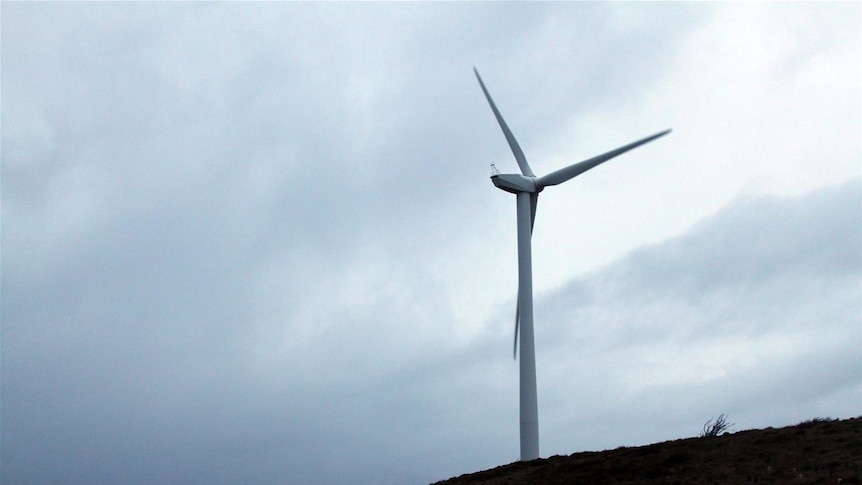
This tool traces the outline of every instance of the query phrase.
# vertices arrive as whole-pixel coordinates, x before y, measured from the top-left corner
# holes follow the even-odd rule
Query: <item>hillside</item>
[[[847,484],[862,483],[862,417],[843,420],[814,419],[795,426],[742,431],[710,437],[682,439],[637,447],[625,447],[599,452],[585,452],[515,463],[442,481],[437,485],[474,484],[492,485],[499,484],[702,484]]]

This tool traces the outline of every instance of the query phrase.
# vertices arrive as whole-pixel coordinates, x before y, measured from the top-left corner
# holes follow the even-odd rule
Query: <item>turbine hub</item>
[[[535,176],[527,176],[519,174],[492,174],[491,179],[494,185],[502,190],[516,194],[521,192],[534,193],[542,191],[537,185]]]

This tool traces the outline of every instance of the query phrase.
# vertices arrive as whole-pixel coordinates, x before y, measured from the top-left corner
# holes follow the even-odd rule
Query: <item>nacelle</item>
[[[520,174],[495,174],[491,176],[492,183],[497,187],[505,191],[516,194],[522,192],[532,193],[540,191],[542,189],[537,189],[536,177],[525,176]]]

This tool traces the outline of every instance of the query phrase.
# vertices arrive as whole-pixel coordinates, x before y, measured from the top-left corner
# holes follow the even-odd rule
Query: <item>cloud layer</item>
[[[542,455],[693,436],[708,417],[727,412],[739,428],[789,424],[816,416],[844,417],[861,414],[862,208],[860,5],[851,4],[238,4],[10,4],[2,5],[2,478],[5,483],[422,483],[517,459],[517,365],[510,360],[516,280],[514,198],[488,183],[488,162],[507,172],[516,166],[470,71],[476,64],[537,173],[543,174],[669,126],[675,133],[542,195],[533,239]]]

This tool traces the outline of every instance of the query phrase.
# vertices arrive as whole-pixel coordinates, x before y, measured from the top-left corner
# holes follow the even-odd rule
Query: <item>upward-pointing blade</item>
[[[529,165],[521,148],[502,117],[475,67],[474,72],[485,95],[512,151],[523,175],[528,176],[535,176]]]
[[[650,136],[598,156],[579,163],[574,164],[546,175],[537,179],[537,188],[541,188],[562,183],[619,155],[654,140],[671,132],[669,129]]]

